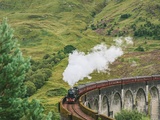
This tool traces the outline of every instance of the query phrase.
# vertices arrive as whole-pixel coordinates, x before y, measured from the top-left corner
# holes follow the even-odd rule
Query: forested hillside
[[[68,54],[76,49],[80,51],[87,52],[96,45],[102,43],[102,42],[110,46],[114,43],[114,38],[132,36],[134,43],[132,46],[124,47],[125,54],[108,67],[110,67],[110,74],[104,73],[99,73],[95,72],[91,74],[92,78],[90,81],[87,77],[78,83],[78,84],[105,79],[144,75],[159,74],[160,72],[159,64],[160,42],[160,0],[26,0],[0,0],[0,21],[7,17],[9,23],[14,30],[14,36],[18,41],[21,50],[24,56],[27,57],[31,56],[31,69],[26,73],[25,83],[27,87],[27,92],[26,96],[31,99],[36,98],[40,100],[44,107],[47,114],[49,110],[54,112],[57,117],[57,104],[66,93],[66,92],[69,87],[67,83],[62,80],[62,74],[67,66],[68,62]]]

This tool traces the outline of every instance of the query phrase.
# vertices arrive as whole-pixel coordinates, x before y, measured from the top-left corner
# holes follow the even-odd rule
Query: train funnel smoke
[[[104,44],[103,43],[95,46],[95,47],[90,50],[92,51],[86,54],[84,52],[80,52],[76,50],[71,54],[69,54],[69,61],[68,65],[63,74],[63,80],[66,81],[71,87],[75,86],[73,85],[80,80],[82,80],[86,77],[88,77],[90,79],[92,78],[89,76],[93,71],[104,72],[109,69],[109,64],[113,63],[119,56],[123,55],[123,52],[121,47],[120,47],[123,42],[121,40],[123,39],[121,38],[115,40],[116,44],[118,44],[118,48],[117,45],[109,47],[109,48]],[[127,43],[127,40],[130,41],[130,39],[125,39]]]

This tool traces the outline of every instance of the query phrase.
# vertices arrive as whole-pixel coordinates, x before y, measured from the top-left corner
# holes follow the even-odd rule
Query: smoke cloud
[[[83,80],[86,77],[88,77],[88,79],[91,79],[91,76],[89,76],[93,71],[104,72],[109,69],[109,64],[111,64],[119,57],[124,54],[123,53],[122,48],[121,49],[122,44],[133,44],[132,39],[131,37],[130,37],[123,38],[119,38],[115,40],[115,44],[117,45],[114,45],[108,48],[104,43],[97,45],[93,48],[90,50],[92,51],[86,54],[77,50],[73,51],[73,53],[71,54],[69,54],[69,61],[68,65],[63,74],[63,80],[68,83],[72,88],[76,82],[77,83],[79,80]]]
[[[115,42],[115,46],[120,47],[124,47],[128,45],[133,45],[132,37],[128,37],[122,38],[124,37],[120,37],[114,40]]]

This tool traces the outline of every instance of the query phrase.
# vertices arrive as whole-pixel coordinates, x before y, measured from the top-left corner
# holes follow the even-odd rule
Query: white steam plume
[[[69,63],[63,74],[63,80],[67,82],[71,87],[75,86],[73,85],[80,80],[82,80],[86,77],[88,77],[90,79],[92,78],[89,76],[93,71],[104,72],[107,70],[108,70],[109,64],[113,63],[117,58],[123,54],[123,52],[120,46],[122,45],[119,45],[123,43],[123,41],[121,42],[119,42],[123,39],[121,38],[117,40],[116,39],[116,44],[119,44],[117,48],[117,46],[112,46],[108,48],[107,47],[105,44],[101,44],[96,46],[87,54],[86,54],[83,52],[75,51],[71,54],[69,54]],[[126,42],[131,39],[125,38]]]
[[[123,47],[127,45],[133,45],[132,37],[125,37],[123,40],[123,37],[118,37],[120,38],[116,38],[115,41],[114,39],[116,46],[121,47]]]

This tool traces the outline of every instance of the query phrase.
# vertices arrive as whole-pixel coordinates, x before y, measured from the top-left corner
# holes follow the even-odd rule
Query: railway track
[[[73,104],[69,104],[65,102],[63,105],[65,108],[66,109],[73,115],[77,117],[82,120],[95,120],[95,119],[89,116],[82,111],[79,106],[79,103],[77,102]]]

